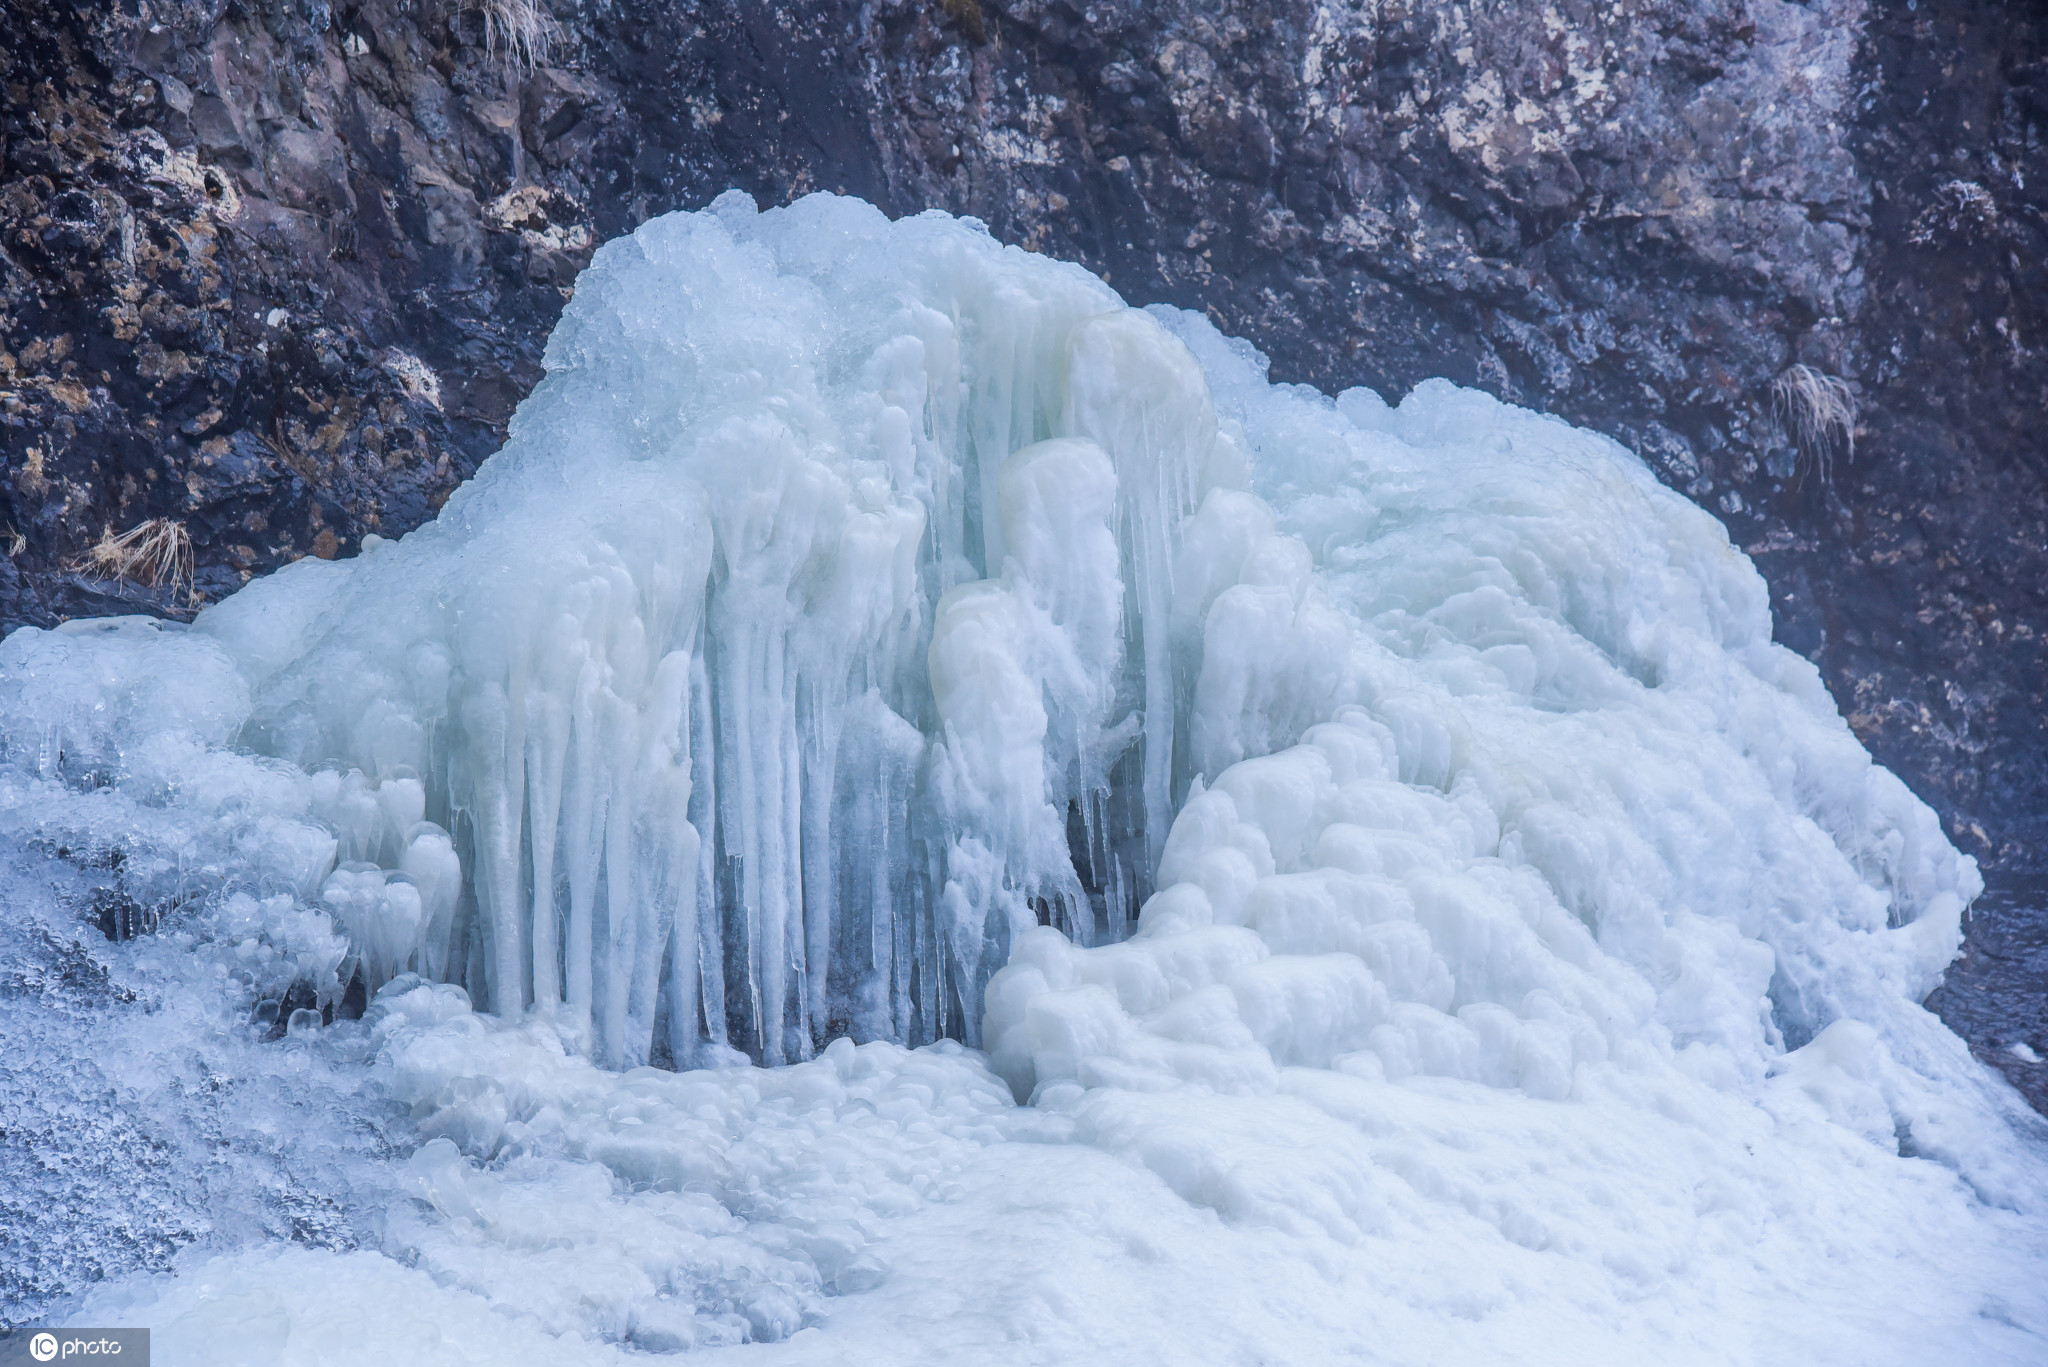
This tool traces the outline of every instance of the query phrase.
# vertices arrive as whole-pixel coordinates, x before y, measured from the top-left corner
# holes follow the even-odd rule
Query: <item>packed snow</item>
[[[579,283],[506,445],[427,527],[342,561],[303,560],[208,609],[188,628],[127,618],[18,631],[0,644],[7,1130],[83,1166],[84,1133],[156,1156],[94,1177],[130,1194],[124,1234],[0,1147],[9,1211],[80,1255],[0,1283],[12,1305],[86,1324],[149,1325],[162,1363],[594,1363],[687,1350],[816,1363],[2037,1363],[2048,1359],[2043,1127],[1919,1002],[1940,979],[1981,882],[1922,802],[1867,757],[1809,664],[1773,643],[1765,585],[1717,525],[1609,440],[1435,380],[1400,402],[1267,383],[1264,358],[1191,312],[1129,308],[1101,280],[937,212],[893,222],[862,202],[821,195],[764,214],[733,193],[605,246]]]

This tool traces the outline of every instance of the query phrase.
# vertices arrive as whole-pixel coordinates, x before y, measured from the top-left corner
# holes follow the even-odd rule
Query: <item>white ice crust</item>
[[[605,246],[580,282],[507,443],[428,527],[343,562],[300,561],[174,629],[132,620],[17,632],[0,645],[0,705],[13,804],[43,804],[45,826],[127,844],[135,883],[199,898],[268,992],[297,977],[331,1001],[356,970],[377,999],[333,1066],[370,1069],[420,1131],[380,1252],[237,1254],[103,1294],[91,1312],[157,1316],[168,1353],[261,1304],[285,1361],[338,1341],[401,1361],[567,1360],[771,1339],[791,1361],[2029,1361],[2044,1349],[2038,1142],[2013,1101],[1919,1003],[1953,957],[1978,876],[1922,803],[1860,748],[1810,664],[1773,643],[1765,585],[1718,525],[1609,440],[1434,380],[1399,404],[1267,383],[1263,358],[1189,312],[1129,309],[1103,282],[935,212],[899,221],[828,195],[763,214],[732,194]]]

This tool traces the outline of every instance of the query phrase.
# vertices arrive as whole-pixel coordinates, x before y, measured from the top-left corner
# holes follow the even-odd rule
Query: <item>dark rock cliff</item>
[[[1195,305],[1271,352],[1279,376],[1399,393],[1437,373],[1615,434],[1726,523],[1771,579],[1782,639],[1815,658],[1864,741],[1942,811],[1959,843],[2006,871],[2048,864],[2048,738],[2041,654],[2048,627],[2048,466],[2034,452],[2047,389],[2048,13],[2018,0],[1564,0],[1448,6],[1412,0],[948,0],[790,5],[728,0],[5,0],[0,23],[0,622],[133,610],[181,613],[290,558],[341,554],[419,523],[499,440],[576,272],[599,240],[738,184],[766,203],[822,188],[864,195],[896,213],[934,205],[981,216],[1001,238],[1087,262],[1133,299]]]

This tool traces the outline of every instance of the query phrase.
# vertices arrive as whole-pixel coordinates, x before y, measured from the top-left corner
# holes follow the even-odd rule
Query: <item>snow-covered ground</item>
[[[572,1362],[687,1349],[805,1362],[2026,1363],[2048,1360],[2048,1159],[2039,1122],[1924,1009],[1980,881],[1925,807],[1862,751],[1807,663],[1772,644],[1764,585],[1716,524],[1608,440],[1435,381],[1401,403],[1266,384],[1263,360],[1192,313],[1128,309],[1102,282],[935,213],[899,222],[826,195],[761,215],[732,195],[608,245],[581,281],[508,443],[429,527],[344,562],[302,561],[176,628],[130,620],[15,633],[0,648],[0,831],[7,859],[0,1199],[38,1253],[5,1289],[81,1324],[148,1324],[162,1362]],[[169,912],[156,932],[111,944],[75,919],[97,886]],[[333,1012],[355,974],[374,995],[360,1021]]]

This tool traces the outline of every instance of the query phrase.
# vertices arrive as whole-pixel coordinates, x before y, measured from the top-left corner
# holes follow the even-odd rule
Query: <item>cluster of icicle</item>
[[[936,214],[892,223],[866,204],[820,196],[769,215],[731,194],[705,212],[664,217],[601,250],[549,344],[546,377],[516,416],[508,443],[426,528],[342,562],[304,561],[216,606],[197,626],[233,656],[252,692],[239,743],[320,775],[312,804],[341,846],[319,895],[356,946],[370,988],[405,970],[465,985],[482,1006],[587,1013],[596,1055],[615,1065],[712,1059],[735,1047],[766,1063],[806,1057],[833,1034],[910,1041],[977,1036],[983,987],[1020,929],[1048,923],[1089,944],[1126,933],[1190,780],[1245,753],[1228,705],[1202,719],[1201,603],[1230,586],[1180,555],[1183,528],[1211,490],[1243,483],[1243,463],[1184,344],[1084,271],[1000,246],[974,227]]]

